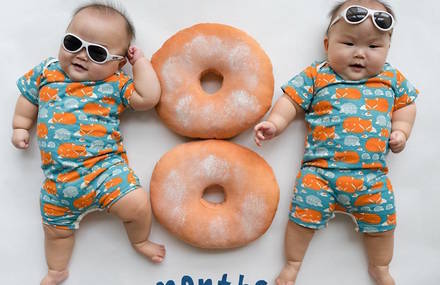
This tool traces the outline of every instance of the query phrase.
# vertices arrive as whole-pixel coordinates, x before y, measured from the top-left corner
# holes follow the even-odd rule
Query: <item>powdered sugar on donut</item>
[[[196,170],[197,176],[211,180],[222,181],[229,176],[229,172],[230,167],[228,162],[211,154],[200,162]]]
[[[225,110],[225,116],[234,118],[234,120],[238,120],[244,123],[244,119],[252,115],[250,114],[255,114],[259,112],[261,107],[255,97],[250,95],[244,90],[237,90],[232,92],[230,96],[226,99]]]
[[[164,197],[165,199],[164,204],[167,205],[166,209],[164,210],[169,211],[170,218],[176,222],[176,226],[180,227],[184,224],[185,220],[185,211],[183,210],[184,202],[187,190],[186,185],[182,182],[184,181],[181,176],[177,171],[173,170],[169,173],[163,184]]]
[[[252,194],[247,194],[241,206],[240,213],[241,211],[241,223],[243,231],[247,238],[251,238],[257,235],[262,229],[264,225],[261,221],[265,219],[267,214],[267,206],[263,198]]]
[[[220,216],[217,216],[209,222],[209,229],[208,227],[209,238],[217,244],[224,244],[226,241],[228,224],[225,221],[224,217]]]
[[[187,127],[192,123],[193,117],[192,119],[193,111],[194,109],[192,105],[193,97],[190,95],[183,95],[177,102],[175,109],[176,116],[178,121],[185,127]]]

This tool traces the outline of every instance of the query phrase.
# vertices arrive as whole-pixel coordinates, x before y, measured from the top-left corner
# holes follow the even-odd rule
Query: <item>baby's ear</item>
[[[324,43],[325,52],[327,53],[328,52],[328,48],[329,44],[328,36],[325,36],[323,43]]]
[[[119,69],[120,69],[127,63],[127,59],[125,58],[123,59],[119,62],[118,70]]]

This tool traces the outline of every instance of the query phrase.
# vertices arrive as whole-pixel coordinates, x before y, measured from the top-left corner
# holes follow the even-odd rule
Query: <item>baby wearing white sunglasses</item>
[[[388,266],[392,260],[396,217],[392,187],[387,175],[385,156],[389,150],[397,154],[404,149],[415,119],[416,109],[415,102],[418,92],[399,71],[386,62],[394,21],[391,9],[380,1],[372,0],[344,1],[332,10],[330,23],[324,41],[327,59],[313,64],[291,79],[282,88],[285,94],[278,99],[267,120],[255,125],[255,140],[257,144],[281,134],[298,113],[306,114],[305,119],[307,123],[306,148],[301,168],[296,180],[285,238],[285,250],[286,262],[276,280],[276,285],[294,285],[306,251],[315,231],[325,227],[335,212],[343,212],[352,216],[363,237],[368,259],[368,271],[378,285],[395,285]]]
[[[59,50],[58,59],[47,59],[20,78],[17,83],[21,93],[17,101],[13,121],[12,143],[19,149],[28,149],[30,131],[39,110],[43,110],[47,116],[38,116],[37,133],[42,159],[42,166],[46,179],[41,190],[41,212],[44,225],[46,256],[49,271],[40,284],[58,284],[68,277],[68,265],[73,250],[74,234],[83,215],[91,210],[106,210],[116,216],[123,222],[130,241],[136,250],[154,262],[161,262],[166,254],[164,246],[149,241],[151,214],[147,192],[141,188],[137,177],[129,167],[119,128],[119,115],[127,106],[136,110],[149,110],[157,104],[161,91],[158,79],[150,63],[139,48],[130,45],[134,32],[133,26],[124,14],[114,7],[101,4],[90,4],[80,8],[75,12]],[[133,79],[120,70],[128,60],[133,68]]]

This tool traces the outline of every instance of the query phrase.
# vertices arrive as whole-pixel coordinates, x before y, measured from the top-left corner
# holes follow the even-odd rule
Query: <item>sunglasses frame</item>
[[[114,61],[121,60],[125,58],[124,56],[110,54],[110,53],[107,48],[101,45],[95,43],[91,43],[86,41],[82,39],[78,36],[74,34],[70,33],[66,33],[63,37],[62,44],[64,50],[70,53],[76,53],[80,52],[83,48],[85,48],[88,58],[93,62],[97,64],[104,64],[110,61]],[[107,56],[104,61],[100,62],[93,59],[90,54],[89,51],[89,46],[96,46],[101,48],[106,52]],[[73,51],[67,49],[65,45],[64,46],[64,41],[67,36],[71,36],[77,39],[81,42],[81,46],[77,49]]]
[[[395,20],[392,14],[386,11],[382,10],[376,10],[368,8],[363,6],[357,5],[351,5],[345,9],[333,20],[329,26],[329,29],[339,20],[342,18],[348,23],[353,25],[362,23],[363,22],[370,16],[371,16],[373,24],[374,24],[376,28],[384,32],[389,31],[394,27],[395,21]],[[347,13],[350,8],[361,8],[366,10],[367,11],[367,15],[361,20],[357,22],[353,22],[348,20],[347,17]],[[376,12],[384,13],[390,16],[391,20],[391,23],[390,27],[385,29],[380,27],[376,22],[374,15]]]

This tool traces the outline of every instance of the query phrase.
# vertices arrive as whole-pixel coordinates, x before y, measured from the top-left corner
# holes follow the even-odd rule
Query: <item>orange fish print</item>
[[[120,196],[120,190],[118,187],[118,189],[110,193],[108,193],[104,195],[100,198],[99,203],[102,207],[106,207],[115,199]]]
[[[87,97],[91,97],[93,94],[93,87],[91,86],[87,86],[83,84],[78,82],[74,82],[67,85],[66,90],[66,94],[70,96],[79,97],[77,98]]]
[[[113,105],[114,105],[116,101],[115,100],[114,98],[108,97],[104,97],[103,99],[102,97],[102,102],[106,104]]]
[[[368,132],[372,132],[374,130],[373,127],[371,120],[365,119],[365,120],[358,117],[348,117],[350,118],[346,118],[343,122],[343,128],[345,132],[360,133]]]
[[[334,139],[335,137],[335,127],[329,127],[317,126],[313,131],[313,139],[316,141],[324,141],[328,139]]]
[[[84,195],[77,199],[73,202],[73,206],[78,209],[86,208],[92,204],[95,197],[95,191],[91,191],[90,193]]]
[[[48,130],[47,126],[43,123],[39,123],[37,126],[37,136],[40,138],[47,138]]]
[[[320,115],[331,114],[332,112],[332,106],[330,102],[328,101],[321,101],[312,106],[313,111],[317,114],[315,115]]]
[[[101,155],[99,156],[93,157],[89,159],[84,160],[83,165],[88,168],[94,167],[93,166],[97,163],[102,160],[106,159],[108,156],[106,153],[105,155]]]
[[[80,130],[79,132],[81,136],[85,136],[102,137],[106,135],[107,134],[107,130],[105,126],[98,124],[92,124],[88,125],[80,124]]]
[[[366,110],[373,110],[381,112],[387,112],[389,107],[388,101],[386,99],[382,98],[376,98],[374,99],[365,99],[365,106]]]
[[[363,180],[361,179],[357,179],[353,177],[349,176],[342,176],[336,179],[336,187],[338,190],[350,193],[354,193],[354,192],[362,190],[364,185],[363,184]]]
[[[309,78],[313,78],[317,76],[317,71],[316,67],[310,66],[308,66],[305,71],[305,75]]]
[[[138,183],[137,182],[133,172],[131,170],[127,176],[127,180],[130,185],[134,185]]]
[[[295,217],[306,223],[320,223],[322,219],[322,214],[318,211],[311,209],[301,209],[297,207],[296,208],[294,213],[294,217]]]
[[[362,168],[365,169],[384,169],[384,168],[382,164],[378,162],[374,162],[370,163],[362,163]]]
[[[84,176],[84,181],[82,186],[84,186],[84,187],[88,185],[98,176],[107,169],[104,168],[99,168],[88,174]]]
[[[324,159],[317,159],[309,162],[307,162],[307,165],[312,166],[323,168],[328,168],[328,161]]]
[[[325,180],[316,175],[308,173],[309,174],[304,175],[304,176],[302,180],[302,186],[310,189],[319,191],[320,190],[328,190],[328,182]]]
[[[40,90],[39,94],[39,98],[42,102],[46,102],[59,99],[58,98],[58,90],[56,89],[51,88],[47,86],[43,86]]]
[[[285,94],[289,96],[295,102],[299,105],[301,105],[304,101],[298,94],[296,90],[293,88],[289,86],[288,86],[284,88],[284,90]]]
[[[88,114],[95,115],[104,116],[108,116],[110,113],[110,108],[103,107],[102,105],[95,103],[88,103],[84,105],[84,107],[83,111]]]
[[[335,75],[331,74],[327,74],[322,73],[318,74],[317,75],[315,81],[315,86],[318,88],[327,86],[327,85],[336,81],[336,79]]]
[[[387,215],[387,224],[390,225],[395,225],[396,223],[396,214],[394,213],[395,214]]]
[[[390,135],[389,130],[384,128],[384,129],[381,130],[380,135],[381,136],[387,138],[389,138]]]
[[[76,171],[72,171],[67,173],[62,173],[57,176],[57,181],[62,183],[71,182],[76,180],[80,178],[80,174]]]
[[[355,164],[359,162],[360,160],[359,154],[357,152],[353,151],[344,151],[342,152],[335,152],[334,156],[334,160],[337,161],[346,163],[351,164]]]
[[[62,112],[64,113],[55,113],[53,114],[52,123],[56,123],[60,124],[71,125],[75,124],[77,120],[75,115],[72,113]]]
[[[43,189],[49,194],[54,195],[57,193],[56,185],[55,182],[49,179],[46,179],[43,185]]]
[[[354,213],[353,215],[355,216],[357,220],[370,224],[378,224],[381,222],[381,218],[380,216],[376,214],[366,213]]]
[[[52,157],[51,152],[46,152],[42,150],[40,150],[41,159],[42,163],[42,165],[48,165],[53,163],[53,161]]]
[[[377,152],[381,153],[385,152],[387,144],[387,142],[379,139],[377,138],[371,138],[366,141],[365,146],[366,150],[370,152]]]
[[[386,186],[388,190],[388,192],[393,192],[393,188],[391,182],[389,178],[386,178]]]
[[[368,79],[365,84],[367,86],[365,87],[374,88],[386,88],[391,86],[391,81],[380,78],[375,77],[375,78]]]
[[[110,180],[106,183],[105,182],[105,187],[108,191],[111,188],[116,186],[123,182],[123,179],[120,177],[116,177]]]
[[[68,211],[69,213],[69,209],[65,207],[62,207],[47,203],[45,203],[43,207],[43,209],[44,213],[48,216],[56,216],[54,217],[64,216]]]
[[[362,206],[374,204],[381,204],[382,200],[382,197],[380,191],[379,193],[371,194],[367,194],[359,196],[356,200],[354,204],[356,206]]]
[[[44,77],[46,77],[47,81],[50,82],[60,82],[65,81],[65,77],[63,73],[61,71],[55,70],[51,70],[45,69],[43,73]]]
[[[397,110],[408,105],[412,102],[410,97],[406,94],[403,95],[397,98],[395,98],[394,102],[393,111]]]
[[[361,98],[362,96],[362,95],[359,89],[353,88],[337,88],[336,91],[336,98],[341,99],[341,98],[346,99],[351,99],[356,100]]]
[[[64,158],[77,158],[88,155],[87,154],[86,147],[81,145],[77,145],[70,143],[64,143],[59,146],[57,151],[58,155]]]

